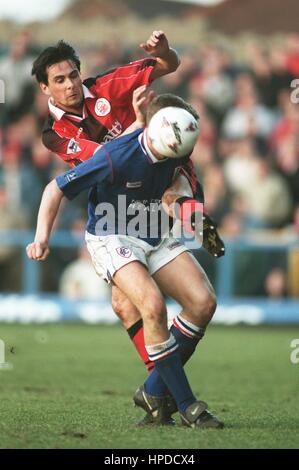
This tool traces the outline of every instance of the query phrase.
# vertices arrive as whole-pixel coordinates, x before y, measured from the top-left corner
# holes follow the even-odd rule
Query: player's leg
[[[144,266],[138,262],[131,262],[115,272],[113,279],[115,283],[128,297],[141,313],[144,325],[144,332],[146,348],[151,360],[155,361],[155,367],[166,384],[175,400],[178,407],[181,412],[185,412],[189,406],[195,402],[196,400],[192,392],[183,368],[176,341],[172,334],[168,331],[167,322],[166,306],[162,295],[158,287]]]
[[[141,313],[144,325],[144,335],[146,344],[152,344],[164,342],[168,339],[169,333],[167,328],[166,307],[163,297],[155,282],[149,274],[147,269],[140,261],[133,261],[124,265],[114,273],[113,278],[114,283],[126,296]]]
[[[204,334],[205,330],[215,311],[216,305],[215,293],[206,275],[199,264],[191,254],[187,252],[183,252],[159,269],[153,276],[162,291],[167,295],[175,299],[183,308],[181,314],[175,319],[170,331],[176,339],[179,346],[180,355],[184,364],[191,357],[199,341]],[[184,412],[180,412],[183,424],[193,427],[206,427],[223,428],[223,423],[203,406],[201,402],[199,405],[192,405]],[[144,385],[145,391],[151,395],[162,397],[166,392],[167,388],[163,381],[158,369],[155,367]],[[163,259],[163,251],[160,254]]]
[[[148,354],[145,347],[144,338],[144,333],[143,322],[140,313],[137,309],[123,292],[114,284],[112,287],[112,307],[114,311],[126,329],[128,334],[136,348],[140,357],[149,371],[153,368],[154,364],[153,362],[149,360]]]
[[[212,286],[204,271],[193,255],[188,252],[184,252],[172,261],[156,272],[153,276],[163,293],[177,301],[182,307],[182,311],[174,320],[171,329],[176,337],[181,338],[185,343],[185,348],[182,348],[182,359],[184,363],[188,360],[198,342],[204,335],[207,326],[211,320],[216,309],[216,296]]]
[[[144,343],[143,324],[139,311],[119,288],[111,283],[111,273],[115,266],[121,266],[124,259],[119,250],[122,246],[117,238],[112,239],[104,237],[94,237],[89,234],[86,239],[87,247],[91,257],[95,270],[100,277],[112,285],[112,308],[123,324],[127,331],[141,358],[149,371],[153,368],[153,364],[149,359]],[[113,265],[109,266],[108,258]],[[108,254],[111,250],[111,255]]]
[[[167,326],[166,306],[161,292],[147,270],[148,245],[130,237],[116,236],[99,237],[95,238],[87,234],[86,238],[89,250],[96,270],[100,276],[109,281],[113,281],[141,313],[144,325],[144,337],[149,358],[155,362],[155,367],[172,394],[181,413],[188,413],[189,407],[196,402],[185,374],[175,338],[170,333]],[[198,404],[195,415],[202,409],[203,404]],[[145,411],[151,411],[150,407]]]
[[[127,330],[142,318],[138,310],[127,297],[116,285],[112,285],[111,292],[111,299],[112,307],[114,311],[123,325]]]
[[[170,330],[176,339],[178,344],[183,364],[187,362],[192,355],[199,341],[204,335],[206,327],[211,319],[216,308],[216,300],[214,291],[205,273],[199,264],[189,252],[185,251],[158,270],[153,277],[164,294],[176,300],[183,308],[180,314],[174,319],[173,324]],[[161,396],[165,394],[166,390],[165,385],[159,376],[158,371],[154,370],[149,377],[145,384],[147,392],[156,396]]]
[[[185,319],[196,324],[198,327],[205,328],[209,323],[212,318],[216,308],[216,298],[214,290],[206,274],[194,256],[186,250],[154,273],[153,277],[164,293],[177,301],[183,307],[182,314]]]

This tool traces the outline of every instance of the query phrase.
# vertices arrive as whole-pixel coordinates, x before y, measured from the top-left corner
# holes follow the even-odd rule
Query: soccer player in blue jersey
[[[146,350],[155,367],[143,385],[138,388],[134,396],[135,403],[151,415],[153,423],[164,423],[166,391],[171,393],[184,425],[194,428],[223,428],[223,423],[208,410],[207,404],[194,396],[182,366],[193,353],[215,311],[216,303],[214,291],[202,269],[186,247],[172,236],[169,225],[161,223],[163,209],[175,220],[180,220],[188,231],[194,230],[194,220],[203,214],[203,205],[193,198],[190,189],[183,188],[177,176],[188,161],[198,134],[198,115],[193,108],[178,97],[161,95],[153,100],[148,109],[146,127],[124,136],[104,146],[88,161],[56,178],[45,189],[40,206],[35,241],[26,247],[29,258],[41,260],[49,255],[48,243],[53,224],[63,196],[73,200],[83,189],[90,188],[86,240],[97,273],[120,288],[141,313],[143,321]],[[167,314],[163,294],[170,296],[183,307],[169,332],[167,325]],[[136,220],[136,209],[139,215]]]

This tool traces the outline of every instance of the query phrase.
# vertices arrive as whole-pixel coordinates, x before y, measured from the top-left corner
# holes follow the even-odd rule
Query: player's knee
[[[194,296],[191,306],[188,311],[193,317],[196,324],[199,323],[202,325],[207,325],[211,320],[216,310],[217,305],[216,296],[213,291],[208,290]]]
[[[145,299],[143,303],[142,314],[144,322],[156,323],[157,322],[162,323],[166,315],[166,308],[165,303],[162,297],[156,296],[151,297],[147,298],[149,299]]]
[[[112,300],[112,307],[114,311],[118,317],[122,322],[127,329],[129,327],[141,318],[139,312],[135,306],[131,303],[127,297],[122,294],[118,294],[113,291]]]
[[[205,310],[206,312],[206,317],[205,319],[208,324],[211,320],[216,310],[217,306],[217,301],[215,293],[210,292],[206,300],[206,304],[207,306]]]
[[[111,301],[112,307],[115,313],[120,317],[124,309],[124,299],[122,299],[118,296],[114,294],[112,297]]]
[[[125,302],[122,300],[116,297],[112,297],[111,304],[112,302],[112,307],[114,311],[118,316],[122,316],[123,311],[125,310],[124,306]]]

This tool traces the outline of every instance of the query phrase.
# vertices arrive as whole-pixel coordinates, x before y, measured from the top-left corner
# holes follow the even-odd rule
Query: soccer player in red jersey
[[[42,139],[45,146],[72,166],[76,165],[92,156],[99,145],[108,142],[121,135],[135,120],[135,115],[132,103],[132,98],[134,90],[142,85],[148,85],[157,78],[176,70],[179,64],[179,60],[175,51],[169,47],[167,39],[162,31],[154,31],[146,43],[140,45],[144,50],[155,57],[141,59],[108,71],[96,77],[87,79],[82,82],[80,74],[80,61],[72,47],[61,40],[56,46],[46,48],[34,62],[32,71],[40,85],[42,92],[49,96],[49,118],[44,127],[42,135]]]

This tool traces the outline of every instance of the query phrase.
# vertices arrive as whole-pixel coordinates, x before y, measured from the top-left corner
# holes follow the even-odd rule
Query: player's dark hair
[[[185,109],[187,111],[197,120],[200,118],[197,112],[190,104],[185,101],[180,97],[176,95],[170,94],[162,94],[155,97],[148,106],[146,113],[146,124],[148,124],[153,115],[158,111],[163,108],[171,106]]]
[[[32,75],[35,76],[38,83],[43,83],[48,85],[48,67],[54,64],[64,61],[70,60],[75,64],[79,71],[81,65],[80,60],[72,46],[62,40],[60,40],[55,46],[51,46],[44,49],[34,62],[32,69]]]

